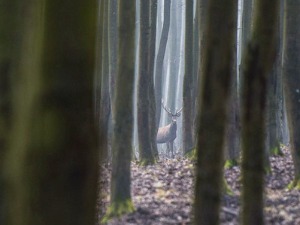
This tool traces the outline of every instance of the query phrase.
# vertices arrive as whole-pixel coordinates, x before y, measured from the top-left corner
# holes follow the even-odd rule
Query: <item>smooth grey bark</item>
[[[194,44],[193,37],[193,1],[186,0],[186,6],[185,29],[185,68],[183,86],[183,120],[182,124],[183,128],[182,136],[183,148],[183,153],[186,153],[194,147],[193,137],[194,137],[193,133],[194,129],[193,124],[193,114],[194,116],[193,107],[194,102],[193,99],[194,90],[193,77],[193,58],[194,54],[193,49],[193,42]]]
[[[233,52],[232,55],[232,66],[231,64],[232,81],[230,99],[228,107],[229,112],[228,118],[228,122],[226,130],[225,152],[227,153],[227,157],[228,161],[227,166],[232,166],[236,165],[238,160],[240,149],[240,122],[239,101],[238,80],[237,67],[236,69],[237,59],[237,35],[235,36],[234,41],[231,47]],[[237,34],[238,20],[238,13],[236,10],[234,13],[234,19],[235,17],[233,32]]]
[[[235,39],[235,18],[237,7],[237,1],[233,0],[223,1],[225,0],[210,0],[208,8],[206,26],[204,31],[205,43],[202,54],[201,66],[202,78],[201,94],[198,100],[199,120],[199,127],[197,130],[197,158],[195,179],[195,191],[194,224],[208,225],[213,224],[219,224],[219,213],[221,197],[221,191],[223,183],[223,172],[222,174],[224,156],[223,151],[225,128],[227,113],[227,104],[229,100],[231,81],[231,70],[233,55],[232,47]]]
[[[149,125],[150,133],[150,137],[152,153],[157,160],[158,158],[158,151],[156,141],[156,137],[158,128],[156,122],[156,100],[155,96],[154,77],[155,56],[156,42],[156,35],[157,13],[157,0],[150,0],[150,35],[149,56],[149,74],[150,76],[148,81],[149,83],[149,98],[150,102],[149,107],[149,113],[150,127]]]
[[[206,35],[205,31],[207,23],[208,9],[208,0],[198,0],[197,3],[197,13],[196,17],[198,21],[198,37],[199,37],[197,41],[198,42],[199,50],[198,60],[196,64],[198,68],[197,75],[196,79],[194,81],[196,86],[195,89],[195,100],[194,125],[195,123],[194,132],[195,137],[194,135],[195,142],[197,142],[197,135],[196,135],[198,127],[197,127],[199,123],[199,116],[198,112],[199,106],[199,93],[201,92],[202,82],[202,74],[203,68],[202,68],[204,56],[204,48],[206,44]],[[196,44],[196,39],[195,42]]]
[[[150,88],[149,84],[153,78],[153,74],[150,73],[150,41],[150,36],[151,32],[150,27],[150,1],[140,1],[140,24],[139,59],[139,63],[137,95],[137,114],[138,130],[139,152],[140,160],[142,165],[147,165],[155,163],[154,157],[151,143],[152,143],[150,135],[153,134],[150,129],[152,121],[150,117]]]
[[[156,108],[156,126],[158,130],[160,120],[161,108],[162,91],[163,71],[163,64],[167,43],[169,34],[170,26],[170,11],[171,1],[169,0],[164,0],[164,17],[163,26],[162,30],[156,58],[155,77],[155,88],[156,96],[155,94]]]
[[[300,44],[298,40],[300,36],[300,30],[299,26],[300,22],[300,14],[298,13],[300,9],[300,1],[290,0],[292,1],[285,1],[284,27],[285,27],[284,39],[283,62],[283,72],[284,90],[286,107],[288,122],[289,131],[290,137],[290,145],[293,158],[295,174],[294,181],[291,185],[290,188],[296,187],[298,190],[300,187],[300,142],[299,138],[300,134],[300,113],[299,109],[300,89],[300,79],[299,75],[300,65]]]
[[[171,4],[171,19],[170,32],[170,36],[168,45],[169,49],[169,59],[168,61],[170,65],[169,64],[170,71],[169,82],[168,105],[172,111],[175,111],[176,103],[176,94],[178,90],[177,87],[177,83],[179,75],[179,61],[180,43],[179,45],[180,39],[180,26],[178,18],[179,19],[180,15],[178,15],[178,1],[172,1]]]
[[[276,59],[273,66],[270,77],[268,81],[268,87],[267,112],[266,127],[267,125],[266,140],[266,151],[271,154],[280,155],[282,154],[280,147],[280,143],[282,143],[282,134],[281,136],[282,129],[281,125],[283,121],[282,118],[283,114],[282,113],[283,98],[282,73],[282,52],[283,44],[282,46],[283,40],[283,12],[284,8],[282,0],[280,0],[280,14],[278,18],[278,21],[276,33]]]
[[[108,143],[109,135],[108,131],[111,118],[110,113],[111,115],[110,82],[110,78],[109,67],[110,63],[109,59],[109,41],[108,37],[109,33],[109,0],[102,0],[104,5],[102,26],[103,31],[102,32],[102,41],[101,39],[102,44],[101,55],[102,53],[101,61],[99,62],[102,66],[101,67],[101,85],[100,108],[100,127],[102,136],[101,151],[102,156],[101,159],[107,161],[109,153],[109,148]]]
[[[119,1],[118,4],[119,11],[118,32],[122,38],[118,38],[118,61],[116,81],[116,87],[115,97],[113,103],[113,125],[112,148],[112,157],[111,204],[108,210],[106,217],[109,218],[123,214],[134,210],[132,203],[130,190],[131,182],[130,168],[132,147],[133,123],[133,100],[135,57],[135,20],[136,0],[127,0],[125,1]]]
[[[243,4],[242,19],[242,35],[241,42],[242,54],[244,54],[243,52],[246,50],[248,42],[249,42],[250,38],[252,25],[253,11],[253,1],[255,0],[243,0]]]
[[[117,0],[109,0],[109,23],[108,21],[109,25],[108,24],[109,30],[109,36],[108,40],[109,46],[109,73],[110,84],[109,86],[111,102],[113,100],[115,92],[115,80],[117,69],[117,51],[118,31],[117,23],[118,17],[118,4]]]

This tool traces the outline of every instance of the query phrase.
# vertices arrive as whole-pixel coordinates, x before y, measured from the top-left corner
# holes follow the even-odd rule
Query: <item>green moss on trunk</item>
[[[135,209],[131,200],[132,199],[127,199],[129,200],[125,200],[115,203],[111,204],[108,209],[105,215],[101,221],[101,223],[107,224],[106,223],[110,220],[114,218],[118,218],[125,214],[134,212],[135,210]]]

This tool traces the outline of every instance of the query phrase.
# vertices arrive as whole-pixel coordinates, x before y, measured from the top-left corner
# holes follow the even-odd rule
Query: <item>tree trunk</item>
[[[109,135],[108,131],[111,118],[110,116],[111,112],[110,86],[109,69],[110,62],[109,59],[109,43],[108,39],[109,29],[108,8],[109,10],[108,0],[102,0],[104,5],[103,17],[102,26],[103,30],[102,35],[102,50],[101,48],[102,57],[100,63],[102,64],[101,71],[102,75],[101,76],[101,81],[100,114],[100,127],[102,135],[101,151],[102,155],[101,160],[107,160],[109,153],[109,148],[108,143]]]
[[[22,31],[21,21],[23,21],[21,10],[23,5],[22,1],[14,0],[0,0],[0,156],[0,166],[1,170],[0,175],[0,224],[9,224],[5,220],[7,216],[6,198],[4,192],[5,187],[4,184],[4,180],[3,167],[5,155],[7,153],[8,145],[8,141],[12,120],[12,91],[14,82],[16,75],[14,70],[17,59],[17,52],[20,47],[20,42]]]
[[[164,19],[163,26],[160,39],[157,56],[156,59],[155,80],[155,89],[156,93],[155,97],[156,103],[156,127],[158,128],[159,126],[161,110],[162,89],[163,71],[163,63],[169,34],[170,22],[170,9],[171,1],[169,0],[164,0]]]
[[[255,0],[243,0],[243,4],[242,19],[242,34],[241,43],[242,53],[243,55],[245,50],[246,52],[248,41],[249,43],[250,37],[252,24],[253,10],[253,1]]]
[[[284,89],[287,112],[288,123],[290,138],[290,145],[292,153],[295,171],[294,181],[290,184],[290,188],[297,187],[295,188],[300,189],[300,142],[299,138],[300,134],[300,113],[299,109],[300,83],[299,71],[300,67],[300,44],[298,40],[300,36],[300,30],[299,26],[300,22],[300,14],[298,13],[300,9],[300,1],[291,0],[289,1],[285,1],[285,34],[283,56],[284,54],[283,71]]]
[[[193,109],[193,103],[194,105],[193,96],[193,56],[193,1],[186,0],[186,6],[185,29],[185,69],[183,87],[183,130],[182,134],[183,134],[182,138],[183,144],[183,153],[186,153],[194,147],[193,138],[193,114],[194,116]]]
[[[263,213],[263,192],[264,154],[265,120],[266,109],[267,85],[268,75],[270,74],[276,51],[275,38],[279,12],[279,0],[256,0],[254,10],[254,18],[252,35],[244,56],[242,63],[243,72],[242,95],[242,141],[243,145],[242,166],[242,182],[243,186],[242,199],[242,221],[244,225],[264,224]]]
[[[149,113],[150,127],[149,125],[150,133],[150,137],[152,153],[155,158],[158,159],[158,151],[156,142],[156,138],[158,127],[156,127],[156,100],[155,96],[154,77],[154,64],[155,60],[156,38],[156,33],[157,11],[157,0],[150,0],[150,37],[149,58],[149,76],[150,74],[149,81],[149,103],[150,101],[149,108]]]
[[[112,165],[111,188],[111,204],[104,219],[104,222],[112,217],[121,215],[125,213],[132,212],[134,209],[131,198],[130,185],[131,182],[130,169],[132,146],[133,124],[133,98],[134,80],[135,38],[135,10],[136,0],[125,0],[123,1],[119,1],[119,34],[122,34],[122,38],[118,38],[118,60],[115,97],[113,103],[113,126],[112,149]]]
[[[27,3],[25,9],[24,26],[20,60],[16,69],[19,76],[14,105],[14,115],[12,127],[12,135],[9,152],[7,156],[5,170],[9,186],[7,193],[9,201],[9,224],[16,225],[93,224],[95,220],[95,212],[96,190],[98,174],[98,153],[96,147],[96,137],[93,113],[93,80],[95,57],[95,48],[97,1],[87,1],[83,4],[79,1],[58,1],[54,0],[44,1],[34,0]]]
[[[240,148],[240,118],[239,105],[238,82],[238,78],[236,66],[237,62],[237,35],[235,36],[234,41],[231,47],[233,52],[232,55],[232,59],[231,72],[233,76],[232,79],[231,91],[230,95],[230,99],[228,107],[229,114],[228,118],[228,122],[226,132],[225,151],[227,154],[227,158],[226,167],[231,167],[237,164]],[[235,13],[234,17],[237,21],[234,21],[234,28],[233,33],[237,34],[238,20],[237,10]]]
[[[150,53],[150,36],[151,32],[150,27],[150,1],[140,1],[140,26],[139,59],[138,87],[138,97],[137,101],[138,119],[138,132],[139,148],[139,152],[140,160],[142,165],[147,165],[155,163],[154,156],[151,147],[150,135],[152,134],[150,129],[151,125],[150,123],[151,121],[149,117],[150,115],[150,98],[149,94],[150,88],[149,84],[153,76],[150,72],[150,59],[149,61]]]
[[[232,47],[235,39],[235,18],[237,7],[237,1],[225,1],[213,0],[209,2],[207,24],[204,35],[206,42],[204,49],[201,68],[202,72],[202,83],[201,94],[198,100],[199,108],[199,126],[197,134],[198,138],[197,145],[197,154],[195,196],[195,207],[194,212],[195,220],[195,224],[207,225],[210,224],[219,224],[219,214],[223,176],[222,170],[223,166],[223,153],[222,149],[224,142],[224,136],[226,120],[227,104],[229,99],[231,82],[231,70],[233,55]]]

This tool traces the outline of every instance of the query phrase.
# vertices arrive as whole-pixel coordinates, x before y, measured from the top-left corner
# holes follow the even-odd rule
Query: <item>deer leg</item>
[[[173,145],[173,141],[171,141],[170,144],[171,158],[174,158]]]
[[[166,141],[167,149],[166,153],[167,157],[170,157],[170,145],[169,144],[171,143],[167,142]]]

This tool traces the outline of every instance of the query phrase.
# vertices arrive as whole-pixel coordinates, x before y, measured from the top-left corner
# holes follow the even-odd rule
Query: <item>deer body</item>
[[[159,128],[157,135],[157,140],[156,138],[157,143],[165,143],[173,141],[176,139],[177,126],[176,121],[172,121],[171,123],[166,126],[162,127]]]
[[[182,109],[177,110],[175,114],[171,113],[171,110],[165,107],[162,100],[162,106],[168,114],[172,119],[172,122],[169,124],[163,127],[160,127],[158,130],[156,141],[159,144],[167,143],[167,150],[169,157],[171,152],[172,159],[174,157],[173,146],[174,141],[176,138],[177,134],[177,127],[176,118],[180,116],[181,115],[180,113]]]

